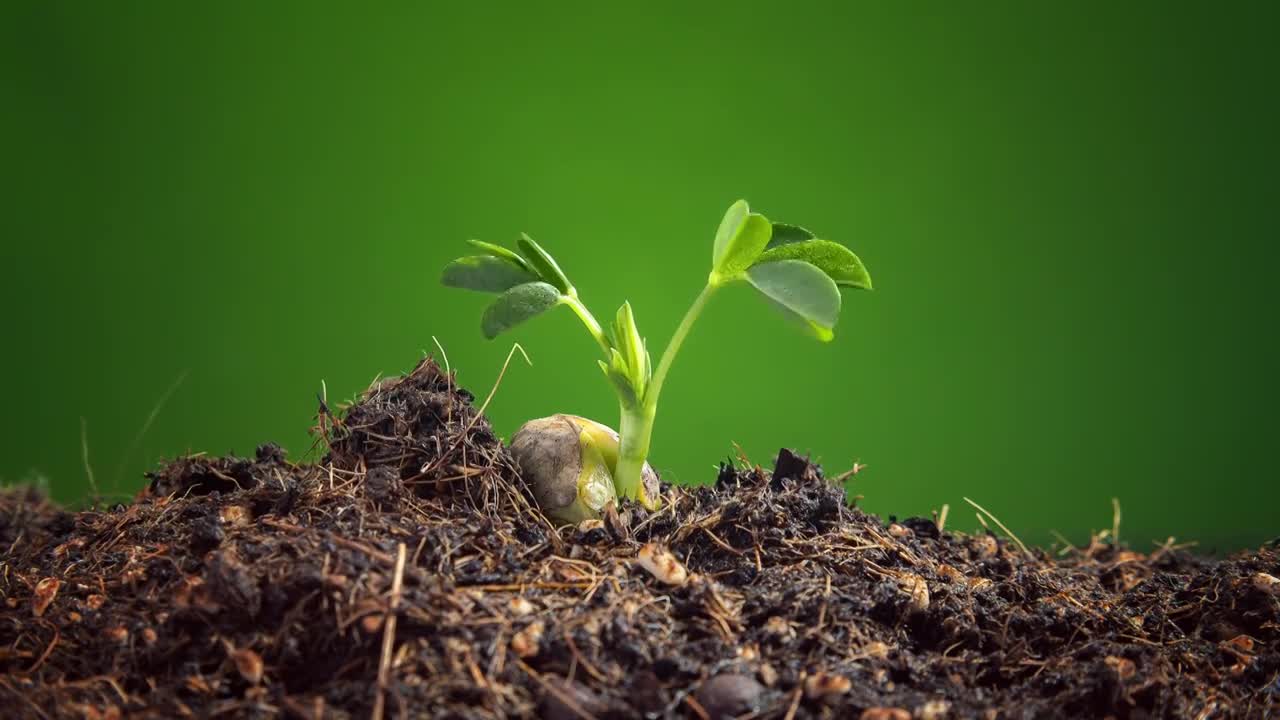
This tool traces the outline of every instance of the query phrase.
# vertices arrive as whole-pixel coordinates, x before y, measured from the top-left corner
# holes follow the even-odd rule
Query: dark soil
[[[253,459],[187,457],[161,468],[133,504],[71,514],[22,489],[0,495],[0,715],[35,718],[196,717],[707,717],[998,718],[1107,717],[1262,718],[1280,714],[1280,555],[1271,547],[1222,561],[1197,557],[1169,546],[1144,555],[1099,541],[1058,555],[1030,554],[996,536],[942,532],[930,518],[887,524],[851,506],[815,464],[782,450],[773,472],[725,464],[714,487],[667,490],[665,509],[652,515],[632,506],[604,521],[557,531],[536,511],[512,461],[466,393],[428,360],[412,373],[373,388],[340,419],[322,411],[320,437],[329,450],[320,464],[292,465],[277,447],[264,444]],[[662,583],[636,556],[665,557],[665,547],[684,568],[657,563],[677,584]]]

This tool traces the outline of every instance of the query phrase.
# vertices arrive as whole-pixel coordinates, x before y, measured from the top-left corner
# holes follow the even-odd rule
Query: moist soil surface
[[[411,374],[375,385],[340,416],[322,408],[318,436],[324,456],[317,464],[292,464],[276,445],[263,445],[251,459],[192,456],[165,465],[131,504],[70,513],[21,488],[0,497],[0,715],[21,718],[216,717],[876,718],[1280,717],[1280,555],[1270,547],[1226,559],[1208,559],[1168,545],[1145,554],[1101,541],[1051,554],[995,536],[943,532],[932,518],[887,523],[854,507],[816,464],[783,449],[770,471],[739,462],[723,464],[713,487],[666,488],[664,509],[651,513],[627,504],[604,520],[558,530],[539,513],[513,462],[468,393],[428,359]]]

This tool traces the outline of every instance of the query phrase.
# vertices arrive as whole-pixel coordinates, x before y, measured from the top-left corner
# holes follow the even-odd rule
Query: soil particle
[[[666,489],[664,508],[653,513],[625,502],[599,522],[558,529],[539,513],[508,452],[451,377],[427,359],[407,376],[381,381],[343,413],[323,407],[319,416],[320,463],[295,464],[275,445],[263,445],[251,459],[186,456],[157,469],[133,504],[68,513],[27,488],[0,492],[0,699],[6,718],[369,717],[379,707],[385,717],[710,718],[751,714],[763,718],[1266,718],[1280,713],[1280,556],[1274,546],[1224,559],[1200,558],[1168,544],[1145,553],[1094,539],[1088,546],[1028,554],[994,536],[954,534],[921,517],[888,524],[848,504],[843,491],[804,457],[783,449],[771,472],[741,460],[722,464],[714,486]]]

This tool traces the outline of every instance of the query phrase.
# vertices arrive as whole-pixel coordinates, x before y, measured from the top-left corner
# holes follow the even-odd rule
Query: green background
[[[272,438],[304,458],[322,380],[333,400],[349,399],[377,375],[404,372],[439,338],[464,384],[485,395],[511,345],[479,336],[483,297],[438,286],[439,269],[472,237],[510,243],[522,229],[552,250],[600,317],[629,298],[652,345],[663,345],[706,275],[714,229],[725,207],[740,196],[774,219],[803,224],[854,248],[873,272],[875,293],[848,292],[833,344],[807,340],[744,287],[717,295],[674,367],[655,430],[652,460],[669,480],[706,483],[735,440],[759,463],[783,445],[814,453],[833,473],[866,462],[853,488],[874,512],[918,515],[949,502],[953,527],[977,526],[961,496],[977,499],[1029,541],[1048,542],[1053,528],[1077,542],[1111,523],[1111,497],[1124,503],[1123,535],[1142,549],[1173,534],[1209,550],[1249,546],[1279,534],[1275,448],[1278,107],[1274,4],[1078,3],[803,3],[379,4],[359,10],[276,3],[87,3],[7,2],[0,21],[3,151],[1,376],[5,388],[0,474],[7,482],[44,476],[63,501],[85,496],[79,418],[85,418],[91,464],[103,489],[134,492],[159,458],[190,451],[247,453]],[[513,366],[490,410],[504,435],[526,419],[565,410],[615,423],[617,410],[588,337],[565,310],[516,331],[535,366]],[[167,389],[186,374],[139,443],[133,441]]]

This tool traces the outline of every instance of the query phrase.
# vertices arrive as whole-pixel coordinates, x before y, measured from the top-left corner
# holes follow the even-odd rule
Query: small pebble
[[[706,681],[695,693],[695,698],[712,720],[720,720],[734,717],[757,710],[760,697],[766,689],[751,676],[733,673],[727,673],[718,675]]]

